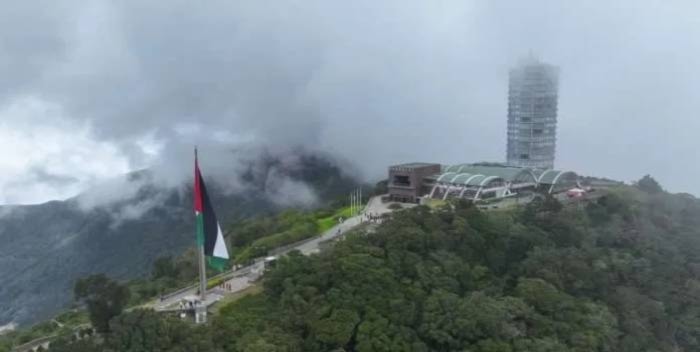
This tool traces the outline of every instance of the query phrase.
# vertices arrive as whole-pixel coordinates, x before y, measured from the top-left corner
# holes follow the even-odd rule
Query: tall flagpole
[[[205,260],[204,247],[203,245],[199,247],[199,261],[200,283],[200,298],[203,303],[206,299],[206,288],[207,284]]]
[[[364,208],[364,204],[362,196],[362,186],[360,186],[359,191],[359,202],[360,206],[359,210],[361,214]]]
[[[352,213],[356,216],[357,215],[358,201],[357,193],[357,189],[355,189],[354,192],[354,213]]]
[[[353,217],[355,215],[356,201],[356,194],[354,189],[352,192],[352,208],[351,213]]]
[[[354,216],[354,208],[355,204],[354,193],[354,189],[351,193],[351,216]]]
[[[353,190],[353,206],[352,213],[354,217],[356,213],[357,196],[356,198],[356,190]]]
[[[361,188],[358,188],[357,192],[358,194],[358,207],[357,211],[358,215],[361,214],[362,206],[361,208],[362,203],[361,192]]]
[[[351,190],[350,197],[350,217],[352,217],[354,213],[354,195],[352,191]]]
[[[204,247],[204,242],[198,249],[199,265],[200,287],[199,289],[201,302],[202,301],[203,303],[206,299],[206,287],[207,285],[205,260]],[[198,156],[197,149],[195,146],[195,165],[198,170]],[[195,174],[195,178],[199,177]]]

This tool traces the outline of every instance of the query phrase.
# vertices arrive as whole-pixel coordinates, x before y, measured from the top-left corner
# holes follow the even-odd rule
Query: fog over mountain
[[[148,169],[109,179],[66,201],[54,201],[36,205],[0,206],[0,282],[0,327],[11,322],[25,325],[48,318],[71,305],[74,281],[89,274],[102,273],[124,280],[148,276],[156,259],[165,255],[178,255],[194,245],[192,206],[192,193],[188,187],[176,188],[162,182],[163,178]],[[299,151],[282,154],[249,150],[250,160],[238,157],[235,153],[220,156],[220,160],[237,163],[236,172],[219,178],[229,180],[228,184],[213,182],[208,184],[218,215],[225,232],[232,223],[248,217],[276,212],[291,206],[303,209],[313,206],[325,205],[349,192],[357,185],[353,179],[345,177],[339,166],[323,157]]]
[[[700,100],[694,99],[700,76],[696,61],[700,51],[700,3],[696,1],[482,1],[362,1],[344,2],[314,1],[237,2],[225,1],[37,1],[5,2],[0,13],[0,135],[4,147],[0,164],[0,204],[33,203],[66,198],[116,175],[150,166],[164,185],[178,185],[191,174],[192,145],[201,145],[203,168],[211,175],[226,176],[236,165],[218,156],[232,149],[263,145],[276,151],[299,147],[324,152],[353,163],[366,179],[380,178],[387,163],[415,160],[455,162],[504,159],[508,69],[530,51],[561,68],[560,86],[557,165],[583,173],[630,180],[650,172],[672,191],[700,194],[700,166],[690,161],[699,145],[694,135],[700,128]]]

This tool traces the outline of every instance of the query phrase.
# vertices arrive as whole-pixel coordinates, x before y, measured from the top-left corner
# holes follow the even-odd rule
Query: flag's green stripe
[[[207,256],[207,261],[210,267],[219,271],[222,271],[226,269],[228,265],[228,259],[224,258],[209,256]]]
[[[196,242],[198,246],[204,246],[205,241],[204,226],[204,220],[203,215],[201,212],[196,215]]]

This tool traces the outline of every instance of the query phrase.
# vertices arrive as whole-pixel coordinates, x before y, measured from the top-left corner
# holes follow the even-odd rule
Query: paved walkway
[[[292,250],[299,250],[302,254],[307,255],[319,252],[319,243],[336,238],[350,230],[361,223],[361,216],[354,216],[356,217],[349,218],[342,223],[337,225],[320,235],[307,242],[300,245],[282,254],[287,253]]]
[[[224,273],[220,275],[229,279],[223,282],[223,286],[217,286],[207,291],[207,299],[204,306],[208,306],[215,303],[225,295],[236,293],[248,288],[264,271],[264,258],[258,258],[252,265]],[[275,255],[279,256],[286,254],[294,250],[299,250],[303,255],[308,255],[319,252],[319,243],[336,238],[362,223],[362,215],[346,219],[343,223],[337,225],[320,235],[304,241]],[[179,310],[179,304],[182,300],[196,296],[198,289],[198,285],[194,285],[178,291],[151,305],[157,311],[168,311]],[[369,205],[366,209],[370,209]]]
[[[371,198],[366,206],[364,210],[366,214],[381,215],[395,211],[388,207],[395,202],[389,202],[383,203],[380,196],[376,196]],[[417,206],[417,204],[407,203],[398,203],[403,208],[409,208]]]
[[[217,287],[207,290],[207,300],[204,302],[207,307],[215,303],[222,298],[225,294],[237,292],[249,286],[238,284],[240,280],[246,281],[257,272],[262,272],[263,266],[263,261],[259,260],[250,266],[223,273],[219,276],[227,277],[231,278],[225,283],[232,283],[234,287],[239,288],[238,290],[225,292]],[[184,300],[190,300],[198,296],[199,284],[187,287],[167,296],[163,299],[146,306],[152,307],[155,311],[168,311],[179,310],[179,304]]]

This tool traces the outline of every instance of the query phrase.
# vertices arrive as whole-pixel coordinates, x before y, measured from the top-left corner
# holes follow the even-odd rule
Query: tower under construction
[[[547,169],[553,168],[554,164],[556,145],[557,105],[558,95],[558,67],[544,63],[531,56],[526,59],[522,60],[517,67],[511,69],[509,77],[508,120],[507,141],[507,164],[514,166]]]

